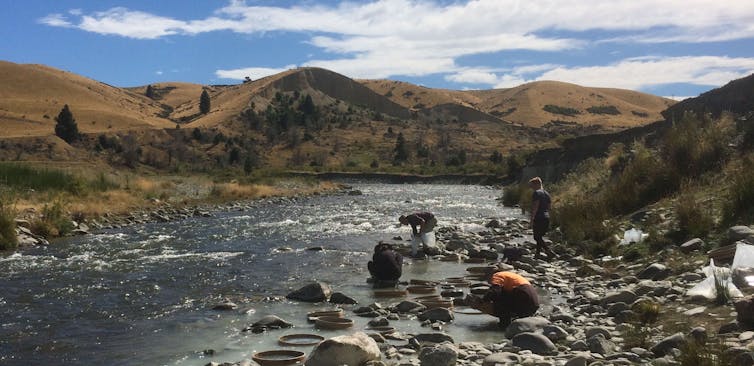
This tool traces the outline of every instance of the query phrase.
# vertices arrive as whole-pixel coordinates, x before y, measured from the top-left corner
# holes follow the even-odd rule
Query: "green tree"
[[[80,139],[80,135],[78,129],[77,124],[67,104],[63,108],[59,114],[55,119],[57,123],[55,127],[55,132],[57,136],[69,143],[75,142]]]
[[[200,111],[202,114],[206,114],[210,112],[211,102],[210,97],[206,89],[205,88],[202,92],[200,99]]]
[[[395,147],[394,151],[395,153],[394,158],[394,162],[397,164],[404,162],[409,158],[408,148],[407,148],[405,139],[402,133],[399,133],[397,138]]]

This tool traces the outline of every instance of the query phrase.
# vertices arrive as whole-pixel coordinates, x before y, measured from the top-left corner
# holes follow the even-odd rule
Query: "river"
[[[439,226],[456,225],[465,230],[481,230],[489,218],[519,217],[518,211],[501,207],[495,199],[502,192],[484,186],[424,184],[354,184],[364,194],[315,196],[274,203],[252,203],[248,209],[214,212],[212,217],[197,217],[175,222],[147,224],[97,232],[90,235],[62,239],[47,247],[34,248],[0,258],[0,364],[7,365],[203,365],[211,361],[226,362],[249,358],[253,352],[277,348],[277,336],[290,333],[319,333],[328,337],[342,333],[314,329],[306,320],[306,312],[328,307],[274,299],[317,279],[367,305],[376,301],[389,305],[394,300],[374,299],[367,280],[366,264],[377,241],[409,236],[410,228],[396,226],[398,215],[416,210],[430,210],[438,216]],[[458,339],[484,342],[499,341],[503,336],[495,326],[495,317],[459,315],[454,323],[446,325],[445,331]],[[465,264],[410,259],[404,266],[404,279],[438,279],[464,275]],[[241,333],[242,329],[267,314],[275,314],[294,324],[294,329],[272,331],[265,334]],[[210,309],[225,297],[241,305],[238,311],[221,312]],[[400,332],[429,332],[415,320],[395,323]],[[356,323],[353,330],[363,329],[367,320],[346,312]],[[325,250],[307,252],[306,248],[317,246]],[[205,355],[203,351],[212,349],[215,355]]]

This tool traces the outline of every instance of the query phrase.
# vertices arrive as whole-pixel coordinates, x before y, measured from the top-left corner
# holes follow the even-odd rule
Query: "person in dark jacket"
[[[402,269],[403,259],[401,255],[395,251],[393,249],[391,245],[386,243],[380,243],[375,246],[372,261],[368,261],[368,269],[376,285],[391,283],[395,284],[402,275]]]
[[[410,225],[412,229],[413,238],[418,238],[421,234],[430,233],[437,224],[437,220],[434,214],[427,212],[419,212],[408,215],[403,215],[399,217],[399,223],[402,225]],[[411,252],[412,256],[416,256],[418,251],[417,245],[417,241],[413,239]],[[427,243],[422,240],[425,251]]]
[[[498,317],[499,321],[499,325],[503,328],[507,327],[514,318],[528,317],[534,315],[539,307],[539,301],[537,293],[534,287],[523,277],[513,272],[501,271],[494,272],[488,277],[488,281],[490,288],[482,299],[472,298],[471,306],[487,314]]]
[[[545,242],[543,237],[549,228],[550,222],[550,213],[551,199],[550,195],[543,187],[541,178],[536,177],[529,180],[529,187],[533,190],[532,197],[532,207],[531,211],[530,224],[533,231],[533,237],[536,243],[535,259],[541,259],[540,251],[544,251],[547,255],[548,260],[556,258],[556,255]]]

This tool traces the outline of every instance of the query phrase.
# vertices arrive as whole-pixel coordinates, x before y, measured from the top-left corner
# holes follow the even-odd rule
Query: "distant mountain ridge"
[[[298,68],[242,84],[225,86],[202,86],[197,84],[174,82],[153,84],[159,95],[154,101],[145,96],[146,87],[118,88],[67,72],[40,65],[23,65],[0,61],[0,119],[9,127],[0,132],[0,136],[40,136],[52,133],[53,119],[63,104],[69,104],[84,132],[101,132],[148,128],[169,128],[178,123],[193,127],[212,127],[231,121],[253,104],[262,109],[277,92],[297,92],[312,94],[318,103],[336,100],[370,109],[378,113],[402,119],[419,116],[461,122],[485,121],[547,129],[552,123],[579,126],[599,125],[598,131],[613,131],[649,123],[661,118],[660,112],[673,104],[672,100],[628,90],[583,87],[572,84],[546,81],[530,83],[507,89],[461,91],[427,88],[403,82],[384,80],[354,80],[328,70],[317,68]],[[206,88],[212,97],[212,110],[206,115],[200,115],[198,110],[199,94]],[[603,108],[603,113],[590,113],[588,108]]]

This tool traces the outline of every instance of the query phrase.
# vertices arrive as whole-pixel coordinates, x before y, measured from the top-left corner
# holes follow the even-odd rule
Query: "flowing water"
[[[243,211],[216,212],[212,217],[134,226],[56,241],[53,246],[28,250],[0,258],[0,365],[48,364],[53,365],[203,365],[211,361],[224,362],[249,358],[253,352],[282,348],[276,344],[278,336],[295,333],[315,333],[328,337],[365,328],[368,319],[356,317],[348,310],[346,314],[356,322],[350,331],[320,331],[305,319],[308,312],[328,308],[322,305],[273,300],[314,280],[322,281],[366,305],[376,301],[388,305],[399,300],[373,298],[373,291],[365,281],[368,276],[366,265],[376,241],[409,236],[410,228],[396,226],[398,215],[417,210],[430,210],[438,216],[439,226],[457,225],[466,230],[480,230],[489,218],[518,217],[517,211],[501,207],[495,200],[501,191],[479,186],[358,184],[353,187],[364,192],[359,196],[340,195],[307,197],[284,203],[258,203]],[[457,339],[484,342],[499,341],[503,337],[491,316],[457,314],[457,320],[444,329]],[[465,274],[466,265],[435,261],[407,260],[402,279],[437,280]],[[255,334],[240,331],[267,314],[275,314],[294,324],[294,328]],[[402,332],[429,332],[414,319],[390,323]],[[225,297],[240,305],[240,310],[225,312],[210,310]],[[318,252],[305,249],[317,246],[325,249]],[[213,349],[213,355],[203,353]]]

